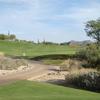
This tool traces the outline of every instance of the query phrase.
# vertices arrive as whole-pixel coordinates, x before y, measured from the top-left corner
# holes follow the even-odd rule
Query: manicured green
[[[75,54],[75,52],[77,48],[70,47],[66,45],[65,46],[57,45],[49,45],[41,44],[37,44],[26,42],[12,41],[0,41],[0,52],[3,52],[7,55],[14,56],[21,56],[25,55],[23,56],[34,57],[43,55],[56,54]]]
[[[66,87],[59,86],[47,84],[34,82],[26,81],[21,81],[11,84],[3,86],[0,86],[0,100],[100,100],[100,95],[99,93],[95,93],[87,91],[75,89],[70,88]]]

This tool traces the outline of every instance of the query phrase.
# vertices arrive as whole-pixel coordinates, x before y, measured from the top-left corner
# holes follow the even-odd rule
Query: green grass
[[[77,48],[73,48],[68,46],[52,45],[37,44],[39,45],[35,44],[26,42],[21,42],[15,41],[17,42],[11,41],[0,41],[0,52],[4,52],[6,55],[15,56],[23,56],[23,53],[27,54],[25,55],[29,57],[34,57],[43,55],[58,54],[75,54]]]
[[[34,82],[24,81],[21,81],[11,84],[3,86],[0,86],[0,100],[100,100],[100,95],[99,93],[95,93],[87,91],[75,89],[70,88],[66,87],[64,87],[53,85],[41,83]]]

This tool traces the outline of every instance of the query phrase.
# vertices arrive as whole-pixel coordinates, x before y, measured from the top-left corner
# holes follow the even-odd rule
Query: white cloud
[[[66,2],[66,0],[0,0],[0,3],[3,3],[3,5],[8,5],[8,8],[3,11],[3,7],[0,11],[0,23],[3,25],[0,25],[0,30],[4,30],[2,29],[8,30],[12,30],[17,33],[17,32],[20,34],[26,33],[25,34],[31,33],[30,34],[36,33],[38,37],[41,33],[43,35],[42,37],[48,36],[52,38],[52,35],[50,35],[51,33],[54,34],[58,34],[59,38],[63,32],[62,38],[63,37],[67,36],[66,33],[75,33],[76,35],[81,33],[80,29],[83,30],[82,28],[84,28],[83,25],[87,20],[89,20],[97,18],[100,16],[100,3],[97,2],[97,0],[88,0],[91,2],[88,7],[86,3],[86,5],[82,5],[82,7],[79,5],[75,5],[74,3],[78,3],[74,1],[73,5],[73,6],[69,6],[69,7],[61,5],[64,3],[64,2],[68,5],[67,3],[69,0]],[[13,5],[17,5],[17,7],[15,6],[10,6]],[[55,25],[53,24],[58,23]],[[8,9],[9,7],[10,9],[10,10]],[[22,9],[17,9],[20,8]]]

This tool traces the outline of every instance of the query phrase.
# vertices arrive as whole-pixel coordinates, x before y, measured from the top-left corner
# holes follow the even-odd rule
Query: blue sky
[[[62,42],[72,40],[84,40],[91,39],[87,37],[85,31],[84,33],[85,24],[88,20],[97,19],[99,16],[100,18],[100,0],[0,0],[0,33],[7,33],[8,31],[8,30],[12,33],[16,34],[18,38],[23,39],[31,40],[35,41],[40,40],[42,41],[44,39],[48,41],[57,42]]]

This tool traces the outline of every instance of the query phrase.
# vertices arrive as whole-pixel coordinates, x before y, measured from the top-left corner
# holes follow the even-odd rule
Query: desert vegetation
[[[18,69],[18,67],[23,66],[27,66],[28,64],[28,62],[26,60],[22,59],[15,59],[7,57],[0,57],[0,70],[11,70]]]
[[[91,37],[96,40],[96,42],[91,44],[89,44],[80,50],[76,53],[77,57],[82,60],[86,60],[85,61],[82,65],[83,68],[79,69],[75,71],[71,70],[69,74],[67,75],[66,76],[66,82],[78,87],[90,90],[96,91],[100,91],[100,70],[99,72],[100,66],[100,21],[99,19],[97,20],[88,21],[86,25],[86,29],[85,29],[88,36]],[[88,68],[92,68],[93,69],[88,69]],[[70,66],[72,65],[71,63]]]
[[[66,80],[67,84],[68,84],[84,89],[86,89],[94,91],[100,92],[100,83],[99,85],[100,81],[100,72],[96,71],[98,70],[90,69],[80,69],[82,70],[78,70],[74,71],[76,70],[70,72],[67,76],[66,74]]]
[[[100,0],[0,0],[0,100],[100,100]]]
[[[40,67],[39,72],[40,74],[40,72],[44,71],[45,75],[39,77],[35,79],[31,77],[26,80],[30,80],[28,81],[23,81],[19,82],[9,85],[1,87],[0,88],[0,95],[4,95],[3,92],[7,89],[8,92],[9,90],[9,95],[13,91],[8,89],[13,86],[14,86],[15,91],[16,91],[20,91],[16,93],[13,98],[17,97],[21,91],[21,96],[22,94],[24,98],[25,94],[27,95],[26,97],[32,99],[35,97],[32,94],[30,98],[29,96],[30,96],[29,92],[34,93],[37,93],[41,98],[41,95],[44,95],[49,93],[53,94],[48,96],[51,96],[50,100],[57,100],[55,99],[60,100],[59,98],[54,96],[53,99],[52,97],[55,93],[54,94],[48,91],[55,91],[56,93],[57,96],[61,94],[59,94],[60,88],[63,93],[62,97],[66,100],[69,97],[65,95],[69,91],[74,95],[70,95],[75,98],[76,93],[72,91],[82,92],[81,96],[78,96],[79,99],[83,98],[82,95],[87,96],[87,92],[88,93],[90,94],[88,95],[91,99],[92,100],[94,98],[91,94],[95,95],[96,99],[100,98],[99,95],[94,93],[81,90],[71,89],[74,88],[83,89],[91,91],[100,92],[100,42],[100,20],[93,20],[95,21],[91,21],[87,22],[85,30],[88,36],[96,40],[93,42],[87,41],[89,42],[83,41],[85,42],[76,42],[74,41],[61,43],[61,44],[44,41],[42,42],[35,43],[31,41],[20,40],[16,40],[16,36],[12,35],[14,34],[8,35],[1,34],[0,37],[0,71],[16,70],[21,67],[19,66],[24,66],[22,69],[26,66],[28,66],[30,62],[34,63],[34,61],[38,61],[37,62],[35,62],[40,64],[40,66],[37,64],[37,65],[33,64],[36,66],[38,65],[37,70]],[[58,84],[66,87],[63,87],[55,86],[47,84],[34,83],[28,82],[30,81],[36,81],[49,83]],[[30,73],[25,73],[24,75],[28,75],[32,74],[31,70],[36,70],[37,69],[30,69],[30,70],[20,70],[20,72],[23,71],[22,74],[24,73],[24,71],[28,72],[29,71]],[[48,98],[44,96],[43,100],[49,100]],[[38,92],[33,92],[32,89],[38,90]],[[41,71],[41,66],[45,68]],[[4,100],[8,97],[5,96],[3,100]],[[12,97],[10,98],[9,96],[8,100],[12,99]],[[5,73],[0,76],[5,76]],[[19,89],[21,85],[22,89],[17,90]],[[28,86],[26,88],[22,87],[24,86]],[[25,92],[24,89],[28,91],[28,92]],[[87,100],[88,99],[84,97],[85,100]],[[8,75],[8,79],[9,79],[9,75],[7,74]],[[67,87],[71,87],[72,88],[67,88]],[[38,97],[34,99],[38,99]],[[20,77],[23,79],[25,78]],[[64,84],[60,83],[63,82]],[[49,71],[47,71],[48,68]],[[45,72],[46,69],[47,72]],[[32,85],[35,84],[34,86]],[[39,89],[38,87],[39,84]]]

